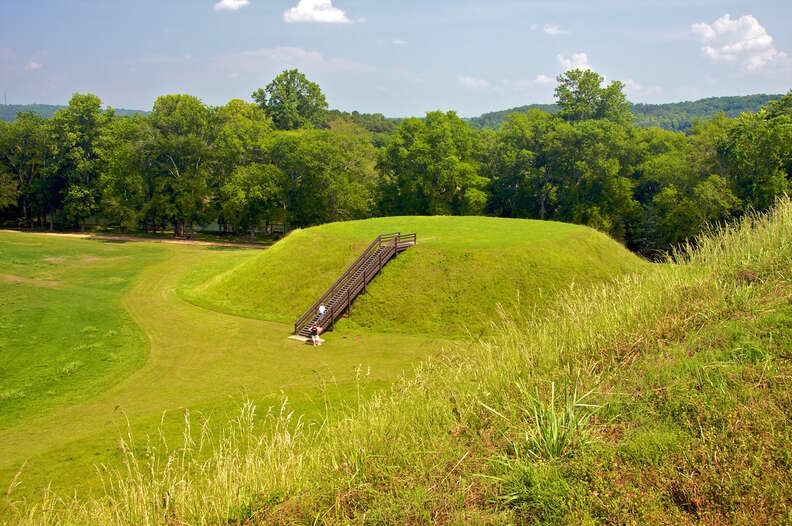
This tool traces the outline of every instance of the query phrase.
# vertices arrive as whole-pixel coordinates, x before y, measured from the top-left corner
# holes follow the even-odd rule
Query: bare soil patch
[[[33,278],[27,278],[15,275],[5,275],[3,279],[4,283],[15,283],[31,285],[40,287],[53,288],[58,287],[61,282],[54,280],[39,279]]]

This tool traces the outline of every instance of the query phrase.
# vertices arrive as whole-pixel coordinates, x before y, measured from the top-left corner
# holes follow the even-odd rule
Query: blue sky
[[[150,109],[159,94],[190,93],[215,106],[234,98],[249,99],[251,91],[266,84],[282,69],[296,66],[321,85],[331,107],[397,116],[422,115],[425,111],[455,109],[463,117],[535,102],[552,102],[555,75],[570,67],[591,67],[610,80],[625,81],[629,99],[638,102],[666,102],[722,95],[787,92],[792,85],[792,1],[631,0],[457,0],[428,1],[330,0],[67,0],[0,0],[0,90],[7,89],[9,103],[66,103],[73,92],[92,92],[114,107]]]

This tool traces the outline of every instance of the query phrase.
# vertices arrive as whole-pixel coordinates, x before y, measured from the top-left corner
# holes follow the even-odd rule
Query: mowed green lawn
[[[356,300],[351,318],[340,325],[340,330],[351,328],[390,333],[429,334],[453,339],[484,335],[498,317],[498,307],[525,315],[550,304],[556,295],[571,286],[584,287],[643,267],[646,263],[603,234],[582,226],[553,222],[496,218],[435,216],[431,217],[394,217],[336,223],[294,232],[267,251],[224,273],[216,273],[202,284],[197,279],[181,291],[185,298],[197,304],[239,315],[288,323],[310,306],[332,281],[327,278],[338,275],[378,234],[391,232],[418,233],[418,244],[388,264],[386,271],[371,284],[367,293]],[[304,290],[307,294],[293,294],[297,290]]]
[[[325,417],[327,405],[354,405],[359,397],[384,386],[422,359],[483,333],[496,317],[498,304],[526,313],[546,305],[569,286],[583,287],[640,268],[645,264],[605,236],[583,227],[547,222],[477,218],[419,218],[407,217],[340,223],[294,232],[267,251],[141,242],[122,243],[0,231],[0,490],[4,491],[24,464],[14,496],[34,495],[52,481],[56,489],[88,491],[98,485],[93,465],[118,462],[117,440],[128,420],[140,446],[164,422],[167,437],[178,438],[184,408],[207,415],[219,427],[243,397],[255,399],[263,411],[288,397],[291,409],[313,421]],[[351,318],[341,322],[324,347],[315,349],[288,339],[292,323],[379,232],[418,232],[419,244],[394,260],[353,306]]]
[[[177,437],[184,407],[214,415],[218,427],[227,412],[246,396],[265,406],[278,406],[286,395],[293,410],[321,416],[326,400],[354,404],[360,382],[363,393],[384,385],[427,354],[441,352],[444,344],[433,338],[352,333],[334,338],[331,344],[315,349],[288,339],[290,325],[231,316],[201,308],[181,300],[175,291],[183,278],[206,269],[222,271],[258,255],[253,251],[136,242],[123,244],[43,235],[0,232],[0,403],[0,487],[3,493],[26,460],[15,495],[29,495],[41,490],[52,480],[56,489],[90,489],[98,483],[93,465],[118,461],[118,437],[128,418],[140,444],[145,444],[145,433],[156,434],[164,410],[170,412],[165,421]]]
[[[128,290],[141,269],[166,259],[167,251],[163,245],[87,242],[61,237],[0,232],[0,407],[0,430],[32,414],[39,414],[48,409],[86,399],[116,383],[144,364],[148,350],[146,337],[121,304],[121,294]]]

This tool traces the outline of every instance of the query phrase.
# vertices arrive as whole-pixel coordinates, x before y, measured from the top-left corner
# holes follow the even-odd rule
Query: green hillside
[[[167,411],[165,439],[178,440],[182,410],[214,415],[211,429],[220,430],[241,394],[268,407],[288,396],[290,407],[307,422],[327,418],[327,404],[333,400],[337,411],[379,392],[423,360],[443,356],[456,342],[481,335],[498,319],[498,304],[510,312],[538,313],[565,294],[649,266],[606,236],[584,227],[560,223],[478,217],[402,217],[338,223],[293,232],[266,251],[82,238],[0,231],[0,359],[4,365],[0,378],[0,486],[8,488],[25,465],[12,494],[17,498],[36,498],[49,483],[59,491],[86,493],[101,488],[94,465],[119,466],[118,427],[128,425],[136,436],[153,435]],[[351,319],[341,321],[319,353],[288,338],[292,323],[377,234],[397,230],[418,233],[419,244],[392,261],[353,306]]]
[[[4,105],[0,104],[0,121],[10,122],[14,121],[19,113],[31,112],[39,115],[44,118],[50,118],[60,109],[68,108],[63,105],[39,104],[25,104],[21,105],[15,104]],[[145,115],[149,113],[141,110],[134,110],[118,108],[114,108],[115,114],[119,116]]]
[[[636,120],[636,125],[640,127],[661,127],[668,130],[681,131],[689,131],[695,119],[710,118],[720,113],[724,113],[729,117],[734,117],[743,112],[755,112],[769,102],[781,98],[782,94],[776,95],[756,94],[758,95],[713,97],[692,101],[658,104],[649,104],[639,103],[630,105]],[[558,109],[557,104],[532,104],[500,111],[487,113],[469,120],[475,127],[496,129],[513,113],[526,113],[531,110],[539,110],[551,113],[555,113]]]
[[[743,112],[756,112],[770,101],[780,99],[782,94],[755,94],[757,95],[712,97],[696,100],[657,104],[633,103],[631,108],[639,127],[648,127],[655,126],[670,130],[688,131],[695,119],[709,118],[723,112],[729,117],[734,117]],[[345,118],[354,122],[378,137],[378,144],[382,143],[400,119],[387,118],[379,114],[361,114],[357,112],[344,112],[332,109],[329,113],[329,118]],[[539,110],[554,114],[558,109],[557,104],[532,104],[486,113],[466,120],[476,127],[495,129],[513,113],[526,113],[531,110]],[[67,108],[62,105],[38,104],[10,105],[0,105],[0,121],[12,122],[20,112],[33,112],[45,118],[51,118],[58,109]],[[116,115],[127,116],[138,114],[147,115],[149,111],[114,108]]]
[[[441,359],[427,361],[380,394],[314,426],[304,425],[288,410],[268,415],[263,431],[255,426],[255,403],[245,403],[222,434],[187,428],[184,440],[124,451],[128,469],[109,474],[100,498],[59,500],[55,495],[10,509],[17,522],[37,524],[493,524],[680,524],[787,524],[792,503],[792,434],[790,430],[792,381],[792,204],[785,198],[765,217],[752,216],[712,234],[677,255],[675,263],[660,265],[592,288],[572,290],[545,312],[500,324],[491,339],[453,346]]]
[[[558,110],[558,104],[533,104],[525,105],[508,109],[485,113],[477,117],[469,118],[468,121],[477,128],[483,128],[496,129],[513,113],[528,113],[529,111],[536,110],[555,114]]]
[[[497,318],[498,304],[510,311],[530,312],[547,304],[560,292],[571,286],[584,287],[641,268],[642,261],[605,235],[585,227],[562,223],[480,217],[441,217],[395,217],[336,223],[294,232],[267,251],[232,270],[203,281],[198,274],[182,285],[181,294],[192,302],[234,314],[288,323],[302,314],[378,234],[396,231],[418,234],[418,244],[392,261],[353,306],[350,323],[342,323],[339,328],[358,327],[373,331],[432,334],[449,337],[477,336]]]

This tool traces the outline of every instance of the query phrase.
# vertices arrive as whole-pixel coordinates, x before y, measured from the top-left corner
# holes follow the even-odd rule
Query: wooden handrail
[[[397,253],[399,247],[407,245],[411,241],[401,241],[404,239],[411,240],[414,244],[416,237],[414,233],[402,237],[400,232],[387,234],[381,234],[368,245],[361,254],[345,271],[303,315],[295,321],[294,328],[295,334],[299,333],[315,316],[320,305],[327,304],[332,297],[346,286],[348,295],[346,303],[343,307],[336,305],[327,305],[330,310],[328,322],[322,324],[333,324],[335,320],[349,305],[354,298],[365,285],[369,281],[379,272],[388,259]],[[370,257],[383,246],[393,246],[393,252],[388,251],[388,255],[384,262],[381,253],[378,267],[376,272],[370,275],[370,279],[366,274],[365,268],[362,277],[362,285],[359,285],[360,278],[356,284],[349,283],[351,277],[367,263]],[[350,287],[356,287],[354,296]]]
[[[356,271],[361,261],[374,247],[379,248],[382,236],[378,236],[363,252],[327,290],[295,323],[295,332],[298,332],[301,327],[296,326],[303,324],[318,308],[322,304],[332,295],[347,277]]]

